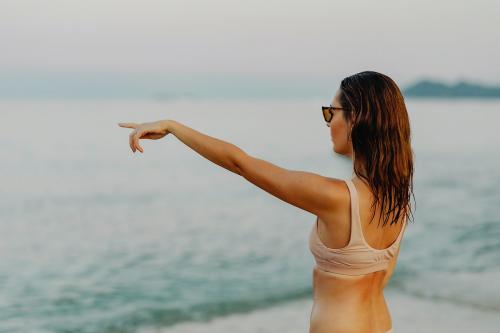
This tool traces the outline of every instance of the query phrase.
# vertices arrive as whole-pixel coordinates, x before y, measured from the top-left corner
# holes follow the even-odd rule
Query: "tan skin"
[[[384,333],[392,328],[391,317],[384,297],[383,290],[393,274],[399,251],[391,261],[387,271],[380,271],[360,276],[349,276],[325,272],[315,267],[313,271],[313,296],[314,302],[311,314],[311,322],[310,333],[335,332],[363,332]],[[380,207],[377,207],[373,221],[369,223],[371,216],[371,207],[374,197],[369,187],[363,179],[356,176],[352,179],[358,193],[360,215],[363,236],[370,246],[377,249],[383,249],[388,247],[396,240],[402,227],[403,218],[396,224],[392,226],[387,225],[383,228],[377,227],[379,221]],[[318,220],[318,229],[319,237],[326,246],[332,248],[342,248],[348,244],[350,236],[350,196],[346,184],[340,184],[344,189],[339,191],[343,193],[338,208],[333,210],[326,216]],[[345,121],[341,110],[335,110],[329,126],[335,152],[353,158],[352,142],[347,138],[350,130],[350,123]],[[335,107],[341,107],[338,90],[331,105]]]
[[[207,159],[220,166],[243,177],[251,183],[285,202],[314,214],[318,219],[318,232],[320,238],[327,247],[340,248],[347,245],[350,235],[350,195],[344,180],[326,177],[315,173],[285,169],[267,161],[251,156],[238,147],[228,142],[204,134],[173,120],[168,119],[144,123],[119,123],[118,126],[133,129],[129,136],[129,146],[134,153],[138,150],[144,154],[144,149],[139,143],[139,139],[149,139],[156,140],[172,134],[183,143]],[[397,254],[392,260],[387,270],[360,276],[340,275],[313,269],[313,306],[310,318],[310,333],[386,333],[392,326],[391,318],[383,294],[383,290],[393,273],[397,258]],[[370,246],[377,249],[387,248],[395,241],[402,226],[401,221],[392,226],[387,225],[383,228],[377,227],[379,213],[378,206],[373,222],[369,224],[371,200],[373,196],[369,187],[363,180],[355,176],[352,180],[358,192],[363,235]],[[352,143],[347,139],[351,123],[344,120],[340,110],[336,110],[329,126],[334,152],[353,159]],[[340,107],[338,90],[332,102],[332,106]]]

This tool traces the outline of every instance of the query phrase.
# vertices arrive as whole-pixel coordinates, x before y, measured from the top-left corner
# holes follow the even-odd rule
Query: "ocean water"
[[[287,168],[315,172],[329,177],[350,178],[351,162],[333,153],[328,129],[323,122],[320,106],[329,102],[320,100],[282,101],[188,101],[1,101],[2,127],[0,134],[1,171],[0,202],[0,332],[68,332],[95,333],[128,332],[210,332],[215,331],[265,332],[256,322],[263,319],[275,331],[286,331],[276,323],[278,319],[305,333],[310,308],[313,259],[307,247],[307,237],[315,217],[274,197],[240,177],[208,161],[170,135],[160,140],[142,140],[144,154],[132,153],[127,142],[130,129],[120,128],[117,123],[174,119],[204,133],[235,144],[248,153]],[[414,221],[406,230],[395,274],[387,287],[387,297],[397,315],[411,304],[439,304],[443,317],[452,318],[458,313],[469,314],[487,327],[499,327],[493,318],[500,318],[500,125],[500,101],[460,100],[409,100],[407,104],[410,116],[415,163],[414,192],[415,196]],[[395,315],[394,326],[405,328]],[[246,330],[234,329],[244,321]],[[446,320],[438,332],[446,332]]]

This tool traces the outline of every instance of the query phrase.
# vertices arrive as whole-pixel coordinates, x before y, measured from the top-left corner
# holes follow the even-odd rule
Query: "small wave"
[[[128,333],[136,332],[138,329],[146,327],[167,327],[186,322],[207,322],[215,318],[227,316],[235,314],[251,312],[255,310],[268,308],[279,304],[286,303],[298,300],[311,298],[311,288],[300,290],[286,294],[276,295],[269,295],[265,297],[254,299],[198,303],[185,308],[172,308],[157,306],[146,306],[142,308],[135,308],[127,313],[123,314],[118,318],[114,317],[113,322],[101,323],[93,327],[87,326],[79,332],[92,333],[108,333],[115,332]]]

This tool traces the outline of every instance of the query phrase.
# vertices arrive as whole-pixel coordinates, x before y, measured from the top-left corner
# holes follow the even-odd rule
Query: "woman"
[[[267,192],[288,203],[318,216],[309,236],[309,245],[316,262],[313,272],[313,306],[310,319],[310,333],[381,333],[392,332],[392,323],[383,292],[394,271],[401,241],[407,218],[411,212],[410,201],[413,185],[413,154],[410,143],[410,126],[404,100],[398,87],[388,76],[376,72],[366,71],[345,78],[341,83],[330,106],[323,108],[323,115],[330,132],[335,152],[350,157],[353,162],[353,178],[344,180],[326,177],[309,172],[289,170],[249,155],[235,145],[206,135],[172,120],[163,120],[147,123],[118,123],[122,127],[133,128],[128,140],[132,151],[145,152],[139,143],[139,139],[159,139],[170,133],[196,152],[213,162],[241,176]]]

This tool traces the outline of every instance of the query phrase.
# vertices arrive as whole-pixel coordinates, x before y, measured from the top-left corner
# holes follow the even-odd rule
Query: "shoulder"
[[[330,191],[332,196],[332,200],[336,203],[344,203],[349,197],[349,191],[348,186],[345,180],[337,178],[327,178],[328,182],[331,189]]]
[[[307,171],[286,169],[270,162],[244,154],[238,159],[237,164],[238,173],[248,181],[272,195],[292,205],[318,216],[324,216],[335,210],[337,205],[345,201],[346,187],[345,181],[341,179],[326,177],[319,174]]]
[[[350,207],[350,194],[348,186],[345,180],[337,178],[333,178],[325,177],[328,184],[327,189],[328,203],[329,201],[328,209],[324,210],[323,216],[318,217],[323,218],[328,221],[331,217],[338,216],[339,212],[344,212],[346,207]]]

